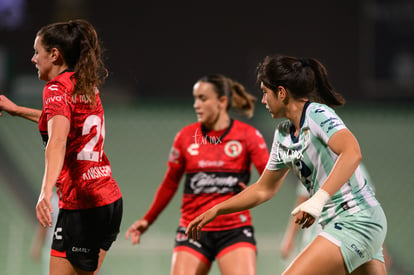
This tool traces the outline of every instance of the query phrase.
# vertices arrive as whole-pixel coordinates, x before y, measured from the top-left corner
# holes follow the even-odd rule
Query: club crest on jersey
[[[236,157],[240,155],[243,149],[242,145],[239,141],[233,140],[228,142],[227,142],[224,148],[224,151],[227,156],[232,157]]]

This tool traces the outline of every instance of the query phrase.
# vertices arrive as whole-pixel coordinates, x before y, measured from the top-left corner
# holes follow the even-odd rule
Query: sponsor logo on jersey
[[[88,104],[92,102],[91,97],[88,95],[73,95],[71,99],[72,103],[74,104],[79,103]]]
[[[47,88],[51,91],[58,91],[58,85],[54,84],[51,85]]]
[[[45,105],[47,105],[54,102],[60,102],[64,100],[64,96],[59,96],[53,95],[55,96],[48,97],[45,101]]]
[[[327,124],[327,128],[325,130],[326,133],[328,133],[333,129],[339,126],[343,125],[343,123],[338,119],[340,118],[335,117],[331,117],[327,119],[326,120],[321,122],[320,125],[322,128],[326,126]]]
[[[195,156],[199,154],[199,144],[195,143],[191,144],[187,149],[188,153],[192,156]]]
[[[216,161],[205,160],[201,160],[198,162],[198,166],[201,168],[212,167],[220,167],[224,166],[224,161],[220,160]]]
[[[83,180],[98,179],[96,178],[106,177],[111,175],[111,169],[109,165],[105,165],[107,166],[93,167],[89,168],[87,172],[83,173],[82,178]]]
[[[213,174],[207,174],[203,172],[199,172],[191,178],[190,187],[194,194],[209,193],[217,193],[221,194],[226,193],[233,191],[234,187],[236,187],[239,181],[239,179],[233,176],[219,177]]]
[[[225,154],[229,156],[230,157],[236,157],[240,155],[243,149],[242,145],[239,141],[233,140],[228,142],[227,142],[224,148]]]

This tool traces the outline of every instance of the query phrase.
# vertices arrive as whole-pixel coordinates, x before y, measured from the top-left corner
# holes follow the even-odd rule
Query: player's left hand
[[[292,215],[296,217],[295,223],[302,224],[302,228],[306,228],[312,225],[314,222],[321,214],[324,206],[330,198],[330,195],[324,190],[321,187],[313,196],[304,202],[299,205],[292,211]]]
[[[312,215],[308,213],[303,211],[299,211],[298,213],[294,215],[296,217],[295,222],[296,223],[302,225],[302,229],[310,227],[315,221],[316,219]]]

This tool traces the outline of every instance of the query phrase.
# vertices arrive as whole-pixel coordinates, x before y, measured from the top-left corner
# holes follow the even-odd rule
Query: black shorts
[[[243,226],[238,228],[228,230],[216,231],[202,231],[200,239],[196,241],[188,238],[185,234],[186,228],[184,227],[178,227],[175,242],[175,246],[174,251],[184,250],[193,254],[208,265],[209,265],[217,258],[230,251],[239,247],[250,247],[257,252],[256,241],[254,237],[254,230],[252,226]]]
[[[97,268],[100,249],[108,250],[116,239],[119,232],[123,209],[123,203],[122,198],[111,204],[94,208],[79,210],[70,210],[60,209],[57,220],[53,237],[51,256],[66,257],[74,266],[82,270],[89,271],[95,271]]]

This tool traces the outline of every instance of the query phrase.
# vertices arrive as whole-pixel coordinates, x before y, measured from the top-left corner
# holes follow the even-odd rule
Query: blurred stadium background
[[[151,1],[132,3],[126,1],[36,0],[0,0],[0,91],[20,104],[40,108],[43,83],[36,78],[36,73],[30,61],[35,33],[43,24],[80,17],[90,20],[98,30],[105,47],[110,77],[101,91],[106,113],[106,151],[111,161],[113,173],[124,195],[125,211],[119,238],[110,251],[100,274],[169,274],[174,234],[179,217],[180,189],[171,203],[145,235],[140,246],[133,246],[124,239],[124,233],[131,223],[144,214],[164,174],[169,150],[176,132],[195,119],[192,108],[191,91],[194,81],[203,74],[218,72],[234,77],[260,96],[254,82],[254,68],[265,54],[280,53],[319,58],[327,67],[334,86],[348,98],[348,103],[337,111],[359,140],[365,163],[375,184],[377,195],[386,212],[389,226],[386,245],[394,261],[390,275],[414,274],[412,229],[414,225],[412,195],[414,191],[411,158],[413,153],[414,119],[414,7],[413,1],[397,0],[331,1],[325,0],[284,2],[259,0],[245,6],[235,1],[211,1],[202,5],[195,2],[159,4]],[[0,243],[0,275],[41,274],[41,266],[30,259],[29,251],[36,224],[34,209],[40,187],[44,164],[43,146],[35,124],[4,114],[0,119]],[[288,178],[280,191],[271,201],[252,210],[258,244],[258,274],[279,274],[289,262],[280,260],[279,246],[295,197],[294,178]],[[247,121],[261,130],[270,148],[276,121],[271,119],[258,101],[255,117]],[[211,275],[220,274],[214,264]]]

